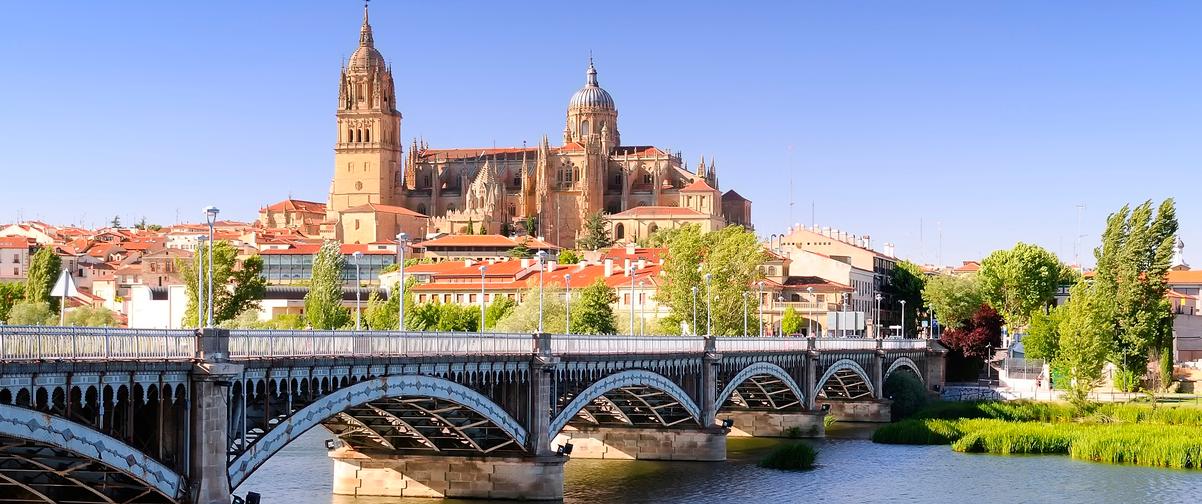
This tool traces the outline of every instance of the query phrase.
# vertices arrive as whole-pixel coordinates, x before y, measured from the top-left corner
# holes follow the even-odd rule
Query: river
[[[762,504],[791,502],[864,503],[882,502],[972,504],[999,503],[1016,504],[1179,503],[1202,502],[1202,471],[1171,470],[1081,462],[1062,456],[1004,456],[956,453],[946,446],[903,446],[874,444],[864,438],[864,430],[848,429],[833,431],[830,439],[812,441],[819,448],[818,467],[810,472],[792,473],[759,468],[756,463],[765,452],[784,440],[731,438],[728,443],[728,461],[719,463],[642,461],[570,460],[565,469],[565,503],[597,504],[656,503],[721,503]],[[384,504],[480,503],[485,501],[347,497],[331,495],[331,463],[325,456],[324,439],[332,436],[317,427],[278,453],[235,492],[240,496],[251,490],[263,494],[263,504]]]

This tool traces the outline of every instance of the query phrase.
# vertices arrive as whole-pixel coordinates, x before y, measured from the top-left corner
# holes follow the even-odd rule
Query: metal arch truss
[[[874,396],[874,388],[872,382],[859,364],[850,359],[841,359],[830,366],[823,375],[816,385],[815,394],[831,399],[852,400],[870,398]]]
[[[748,366],[735,375],[726,385],[716,400],[717,409],[721,410],[728,401],[743,409],[752,409],[776,411],[804,404],[805,396],[801,388],[791,376],[782,368],[772,363],[760,362]]]
[[[294,439],[318,424],[327,423],[348,433],[352,442],[370,446],[382,439],[394,444],[399,443],[398,449],[422,444],[422,438],[442,451],[469,438],[480,447],[501,448],[496,439],[501,433],[514,443],[502,446],[526,446],[527,432],[512,416],[485,396],[467,387],[444,379],[421,375],[397,375],[363,381],[331,392],[317,399],[281,421],[252,443],[229,464],[230,486],[236,487],[264,462]],[[344,411],[358,422],[347,422]],[[414,414],[419,411],[424,415],[420,422]],[[408,435],[406,428],[422,435]],[[397,422],[393,427],[386,427],[384,423]],[[366,431],[375,432],[375,438]]]
[[[585,423],[598,424],[639,425],[669,427],[692,421],[697,425],[702,425],[700,409],[687,393],[671,380],[659,374],[644,370],[628,370],[609,375],[594,383],[575,396],[566,396],[560,400],[561,411],[551,422],[549,432],[551,436],[558,434],[572,419],[581,418]]]
[[[451,401],[425,397],[401,397],[382,399],[350,408],[321,423],[354,449],[379,449],[404,452],[420,452],[462,455],[480,455],[498,452],[525,452],[524,447],[516,442],[514,438],[495,426],[490,419],[471,409]]]
[[[57,417],[9,405],[0,405],[0,502],[145,503],[168,503],[178,501],[186,485],[181,476],[133,447],[81,424]]]
[[[903,368],[907,368],[915,374],[921,383],[925,383],[924,377],[917,364],[912,359],[903,356],[895,359],[884,374],[882,379],[887,381],[890,375],[891,375],[896,371]]]

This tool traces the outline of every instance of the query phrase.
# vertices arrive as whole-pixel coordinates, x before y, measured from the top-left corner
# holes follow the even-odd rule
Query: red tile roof
[[[975,272],[979,271],[980,267],[980,263],[976,261],[963,261],[961,266],[956,267],[953,271],[958,272],[966,273],[971,272]]]
[[[342,213],[369,212],[374,212],[389,213],[419,217],[428,217],[425,215],[403,207],[370,203],[346,209]]]
[[[0,248],[13,249],[28,248],[30,245],[30,240],[22,236],[9,236],[5,237],[0,237]]]
[[[1202,270],[1170,270],[1167,276],[1169,284],[1202,284]]]
[[[703,178],[698,177],[689,184],[681,189],[682,192],[712,192],[716,190],[708,184]]]
[[[518,246],[519,242],[524,242],[529,249],[557,249],[558,247],[536,238],[529,237],[514,239],[501,235],[447,235],[442,237],[425,241],[414,245],[427,248],[432,247],[480,247],[513,248]]]
[[[613,215],[610,217],[702,217],[705,215],[689,208],[665,206],[639,206]]]
[[[262,255],[316,255],[321,248],[321,244],[293,244],[289,248],[277,249],[267,249],[258,252]],[[350,255],[356,252],[360,252],[366,255],[396,255],[396,251],[372,249],[366,244],[341,244],[340,249],[343,255]]]
[[[263,209],[276,212],[291,211],[299,211],[317,213],[323,213],[327,210],[325,203],[293,199],[290,198],[268,206]]]
[[[487,156],[509,154],[518,154],[525,153],[532,157],[536,156],[538,151],[538,147],[509,147],[497,148],[469,148],[447,149],[424,149],[419,152],[419,156],[422,160],[435,159],[464,159],[477,158]]]

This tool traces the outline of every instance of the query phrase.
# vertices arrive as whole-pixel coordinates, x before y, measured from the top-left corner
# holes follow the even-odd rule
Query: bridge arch
[[[623,371],[605,376],[576,395],[551,422],[549,432],[551,438],[560,433],[570,420],[595,401],[602,400],[613,401],[605,398],[608,393],[630,387],[644,387],[654,389],[666,394],[687,413],[688,417],[700,424],[703,424],[700,408],[681,387],[665,376],[646,370],[637,369]]]
[[[750,365],[743,369],[731,379],[717,397],[715,404],[717,409],[721,410],[723,406],[731,397],[740,385],[754,377],[766,375],[778,379],[782,385],[794,394],[797,401],[804,405],[806,395],[790,374],[778,365],[767,362],[758,362]]]
[[[884,374],[882,380],[887,381],[890,375],[901,369],[906,368],[913,372],[918,378],[920,382],[925,384],[925,380],[919,367],[911,358],[902,356],[896,359],[889,367]]]
[[[0,458],[18,461],[40,472],[57,477],[56,485],[62,492],[64,486],[79,493],[95,496],[100,502],[127,501],[146,494],[156,494],[162,502],[178,501],[183,495],[186,485],[182,476],[144,453],[119,440],[95,430],[89,426],[45,413],[7,404],[0,404],[0,439],[16,440],[20,443],[1,443]],[[72,467],[60,469],[38,459],[47,458],[19,452],[21,450],[67,452],[68,463]],[[103,485],[82,480],[95,472],[110,473],[135,484],[132,489],[121,485]],[[0,471],[0,478],[25,490],[48,502],[57,501],[38,490],[39,485],[22,483]],[[80,464],[81,460],[97,466],[95,470]],[[128,495],[111,495],[104,492],[133,492]]]
[[[816,396],[824,392],[828,382],[834,377],[840,384],[846,393],[848,381],[858,379],[860,384],[867,389],[867,394],[855,396],[844,394],[848,397],[839,397],[853,399],[865,397],[872,397],[875,392],[874,384],[862,367],[855,360],[843,358],[833,363],[817,382],[813,392]]]
[[[316,425],[349,409],[382,399],[410,396],[431,398],[449,401],[465,407],[482,416],[520,445],[525,446],[527,439],[527,433],[520,423],[499,406],[482,394],[462,385],[437,377],[421,375],[398,375],[360,381],[333,391],[290,415],[252,444],[229,465],[230,488],[236,487],[268,459],[289,443]]]

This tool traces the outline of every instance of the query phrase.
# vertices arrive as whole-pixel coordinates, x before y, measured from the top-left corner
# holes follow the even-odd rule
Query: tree
[[[390,295],[386,300],[381,298],[375,290],[369,296],[367,306],[364,313],[364,318],[369,328],[376,330],[398,330],[398,296]],[[404,301],[405,299],[406,324],[412,331],[413,321],[411,315],[416,305],[412,287],[417,284],[414,276],[406,279]],[[398,283],[393,283],[390,293],[397,293]]]
[[[578,302],[573,305],[571,332],[575,334],[614,334],[618,332],[615,315],[611,306],[618,300],[615,290],[607,285],[603,279],[599,278],[590,285],[580,290]]]
[[[17,282],[5,282],[0,284],[0,324],[8,320],[9,314],[12,307],[24,299],[25,284]]]
[[[1131,210],[1126,206],[1108,218],[1101,246],[1094,251],[1097,264],[1093,285],[1098,297],[1109,302],[1100,306],[1098,317],[1102,326],[1108,329],[1111,361],[1126,375],[1143,376],[1146,372],[1149,357],[1171,352],[1172,338],[1172,313],[1165,297],[1167,290],[1167,274],[1171,260],[1173,243],[1178,227],[1173,199],[1165,199],[1154,214],[1150,200]],[[1134,380],[1124,380],[1130,390],[1134,385]]]
[[[533,257],[534,253],[527,245],[528,239],[521,239],[516,246],[509,251],[509,257],[521,259]]]
[[[68,311],[65,316],[65,325],[70,326],[101,327],[111,327],[117,325],[117,321],[116,314],[109,310],[102,307],[82,306]]]
[[[450,303],[438,305],[438,318],[434,329],[438,331],[457,332],[474,332],[479,330],[479,315],[478,308],[473,305],[461,305]]]
[[[313,259],[312,272],[309,290],[305,297],[304,308],[309,326],[315,329],[335,329],[345,327],[351,320],[350,311],[342,305],[344,257],[341,252],[339,243],[335,241],[326,241]]]
[[[234,319],[244,312],[258,310],[259,304],[266,292],[266,282],[262,275],[263,261],[257,254],[246,259],[240,265],[237,260],[238,250],[226,241],[219,241],[212,247],[213,312],[214,324],[220,324]],[[208,271],[208,243],[197,247],[191,261],[176,260],[176,266],[188,296],[188,300],[182,322],[184,326],[190,327],[197,322],[197,269],[200,268],[202,275],[200,288],[205,290],[207,305]],[[208,306],[200,308],[207,311]]]
[[[521,297],[522,301],[505,317],[499,320],[496,325],[496,330],[500,332],[531,333],[538,331],[539,306],[539,289],[537,285],[526,290]],[[549,284],[544,286],[543,299],[543,327],[545,332],[552,333],[559,333],[565,330],[566,318],[566,311],[562,287],[557,284]]]
[[[30,260],[30,265],[27,272],[27,279],[24,293],[26,302],[35,303],[46,302],[52,311],[58,311],[59,298],[51,296],[51,291],[61,273],[62,267],[61,260],[51,246],[44,246],[38,250]]]
[[[697,225],[684,225],[672,232],[667,243],[668,250],[662,270],[663,285],[656,294],[656,299],[671,310],[660,322],[659,330],[675,333],[679,331],[682,321],[692,322],[693,306],[692,287],[698,287],[698,326],[704,323],[707,305],[711,304],[712,330],[715,335],[735,335],[743,333],[743,293],[749,290],[760,277],[759,267],[764,258],[764,250],[755,235],[740,226],[728,226],[719,230],[703,234]],[[704,279],[706,274],[712,276],[708,288]],[[760,323],[757,316],[748,325]]]
[[[499,231],[502,236],[510,236],[512,233],[512,226],[510,222],[506,221],[501,223],[500,227],[500,231]]]
[[[580,262],[581,258],[573,251],[569,249],[561,250],[557,256],[557,262],[561,264],[576,264]]]
[[[997,348],[1001,345],[1001,331],[1003,320],[996,310],[987,305],[981,305],[971,318],[958,328],[946,330],[941,338],[941,343],[950,349],[955,350],[967,358],[974,359],[983,359],[988,357],[988,347]]]
[[[110,223],[111,227],[115,228],[119,228],[121,227],[121,223],[120,216],[116,215],[111,219]]]
[[[475,230],[474,223],[472,219],[469,219],[467,226],[465,230],[465,234],[470,235],[471,235],[475,234]]]
[[[48,302],[42,301],[38,302],[26,302],[18,303],[11,308],[8,315],[8,324],[15,325],[57,325],[58,321],[58,316],[51,308]]]
[[[1038,246],[1019,242],[1013,249],[995,251],[983,260],[978,274],[983,295],[987,303],[1000,313],[1012,331],[1026,326],[1032,314],[1051,305],[1065,268],[1054,254]]]
[[[782,315],[781,322],[781,331],[783,335],[793,335],[801,332],[804,321],[797,311],[791,306],[787,307]]]
[[[1070,383],[1069,396],[1070,402],[1079,407],[1087,405],[1089,393],[1100,381],[1110,339],[1106,320],[1109,310],[1105,306],[1111,302],[1104,297],[1104,291],[1080,282],[1072,288],[1068,302],[1063,306],[1064,312],[1058,325],[1059,339],[1059,350],[1053,365],[1064,372]]]
[[[908,261],[898,261],[891,273],[890,282],[886,290],[895,306],[901,307],[900,301],[905,301],[905,309],[902,315],[906,324],[911,327],[904,328],[906,334],[914,334],[919,324],[919,318],[918,314],[923,305],[923,291],[925,283],[925,276],[920,266]]]
[[[1066,312],[1063,305],[1053,309],[1046,313],[1038,311],[1033,315],[1030,321],[1027,334],[1023,337],[1022,342],[1025,356],[1050,362],[1056,359],[1059,353],[1060,335],[1059,329]]]
[[[597,212],[589,215],[585,221],[583,237],[577,243],[583,250],[597,250],[612,246],[614,242],[610,233],[605,224],[602,213]]]
[[[975,276],[937,275],[927,280],[922,290],[922,298],[934,311],[938,319],[945,328],[955,329],[966,323],[977,311],[984,302],[979,283]]]
[[[527,216],[524,222],[525,231],[528,236],[536,236],[538,229],[538,220],[537,216]]]
[[[487,306],[485,314],[485,327],[489,329],[495,328],[496,324],[516,308],[517,302],[507,296],[494,297],[494,300]]]

